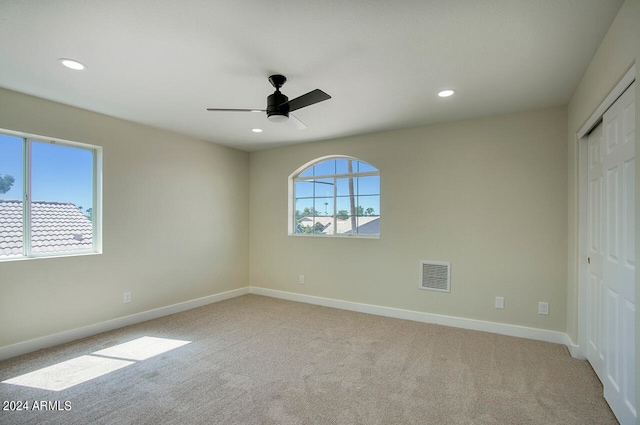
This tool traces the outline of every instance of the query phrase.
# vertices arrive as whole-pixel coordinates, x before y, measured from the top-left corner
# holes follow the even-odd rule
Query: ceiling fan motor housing
[[[275,122],[282,122],[287,120],[289,116],[289,105],[285,103],[288,102],[288,97],[280,92],[277,88],[276,91],[267,98],[267,116],[270,121]]]

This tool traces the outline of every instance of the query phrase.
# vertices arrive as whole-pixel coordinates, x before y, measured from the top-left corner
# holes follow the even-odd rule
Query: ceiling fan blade
[[[266,112],[266,110],[262,109],[239,109],[219,108],[207,108],[207,111],[214,111],[235,112]]]
[[[284,103],[289,105],[289,112],[293,111],[327,100],[331,98],[331,96],[319,89],[315,89],[315,90]]]
[[[297,130],[303,130],[307,129],[307,126],[296,117],[292,114],[289,114],[289,119],[285,121],[285,125],[290,128]]]

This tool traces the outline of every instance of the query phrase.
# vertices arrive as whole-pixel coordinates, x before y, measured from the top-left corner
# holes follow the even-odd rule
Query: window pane
[[[315,198],[315,210],[320,213],[317,215],[324,216],[333,216],[334,206],[334,201],[333,197],[329,198]]]
[[[295,194],[296,198],[313,197],[313,191],[314,183],[310,181],[299,181],[295,183]]]
[[[296,219],[296,226],[295,233],[302,233],[300,234],[308,233],[312,233],[313,226],[313,222],[312,218],[306,217],[302,217],[304,218],[300,218]]]
[[[332,221],[334,221],[330,218],[326,218],[322,219],[315,218],[317,219],[314,222],[313,233],[316,234],[332,234],[331,227],[332,229]]]
[[[344,178],[337,178],[336,181],[337,189],[336,194],[339,196],[348,196],[349,194],[348,179]]]
[[[357,161],[357,167],[354,167],[354,171],[357,169],[358,172],[374,172],[378,171],[376,168],[366,163],[361,161]]]
[[[352,233],[353,224],[355,223],[357,227],[357,218],[354,216],[346,216],[337,220],[336,233],[339,234],[347,234]]]
[[[361,214],[357,215],[372,216],[380,216],[380,195],[371,195],[369,196],[358,196],[358,206],[361,207]]]
[[[348,197],[339,197],[337,198],[336,199],[336,206],[337,206],[336,210],[340,213],[340,211],[346,211],[348,215],[351,215],[351,205],[350,198]],[[355,198],[354,201],[355,203]]]
[[[357,234],[380,234],[380,217],[357,217]]]
[[[74,251],[85,251],[93,249],[92,207],[93,203],[93,153],[89,150],[47,143],[32,142],[32,158],[31,181],[32,191],[31,214],[31,249],[34,254]]]
[[[296,217],[300,217],[305,216],[314,217],[313,202],[313,198],[309,198],[307,199],[296,199],[295,207],[296,211]]]
[[[357,178],[358,184],[358,195],[376,195],[380,193],[380,176],[371,176],[369,177],[361,177]]]
[[[22,155],[23,139],[0,134],[0,258],[23,255],[23,218],[22,197],[23,189],[22,178],[23,174],[22,165]]]
[[[313,182],[313,184],[315,187],[315,197],[325,197],[329,196],[333,197],[334,193],[334,179],[318,179]]]
[[[332,175],[335,174],[335,160],[328,160],[314,166],[314,176]]]
[[[348,171],[347,164],[347,160],[345,159],[338,159],[340,160],[336,160],[336,174],[346,174]]]
[[[301,177],[308,177],[313,176],[313,167],[310,167],[300,174]]]

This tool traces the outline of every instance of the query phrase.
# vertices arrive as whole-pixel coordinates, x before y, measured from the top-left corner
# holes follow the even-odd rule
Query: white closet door
[[[603,332],[603,317],[605,294],[603,282],[603,239],[602,235],[603,223],[603,205],[602,201],[603,185],[602,165],[604,142],[603,126],[600,124],[588,135],[588,214],[587,233],[589,262],[588,260],[586,295],[587,301],[586,329],[587,339],[587,358],[601,381],[604,381],[603,369],[604,357],[602,342]]]
[[[604,395],[621,424],[635,424],[637,416],[635,402],[635,318],[634,277],[635,271],[634,222],[634,185],[635,167],[634,154],[635,132],[635,119],[634,82],[604,115],[603,120],[604,144],[603,148],[602,171],[603,180],[602,189],[603,216],[602,237],[602,279],[604,286],[603,332],[602,339],[604,363]]]

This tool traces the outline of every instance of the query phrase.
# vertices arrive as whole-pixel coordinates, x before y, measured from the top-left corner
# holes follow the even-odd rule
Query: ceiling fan
[[[276,89],[274,93],[267,97],[267,109],[240,109],[218,108],[207,108],[207,111],[240,112],[266,112],[269,120],[277,123],[284,122],[295,128],[302,129],[306,129],[305,125],[292,115],[290,115],[290,112],[330,99],[332,97],[321,90],[316,89],[289,101],[287,96],[280,92],[280,88],[284,85],[287,80],[283,75],[276,74],[269,77],[269,81]]]

